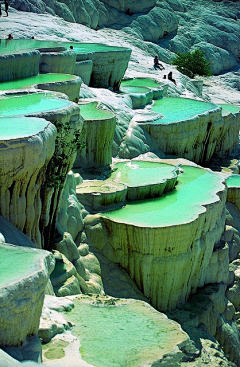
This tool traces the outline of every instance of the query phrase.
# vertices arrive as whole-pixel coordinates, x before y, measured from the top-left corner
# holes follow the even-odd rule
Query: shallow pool
[[[29,137],[30,136],[35,135],[42,131],[48,126],[49,122],[43,119],[37,118],[27,117],[0,117],[0,140],[5,140],[10,139],[8,140],[19,138]]]
[[[187,120],[192,118],[202,113],[214,110],[218,107],[214,104],[209,102],[204,102],[185,98],[175,97],[165,97],[159,100],[154,101],[152,108],[154,112],[160,113],[165,117],[158,120],[153,121],[154,124],[158,123],[165,124],[173,123],[178,121]]]
[[[240,106],[238,106],[230,104],[218,104],[221,108],[222,106],[222,110],[225,111],[235,114],[233,113],[236,113],[240,111]]]
[[[80,105],[80,113],[82,117],[86,120],[103,120],[108,119],[114,117],[114,114],[108,110],[97,108],[98,106],[98,102],[89,102],[91,103],[81,104]]]
[[[0,82],[0,89],[1,91],[8,90],[25,89],[37,84],[51,83],[56,82],[60,82],[74,80],[75,76],[68,74],[59,74],[49,73],[47,74],[38,74],[38,75],[22,79],[11,81],[4,82]]]
[[[150,92],[150,89],[145,87],[139,86],[121,86],[120,88],[120,92],[131,94],[145,94]]]
[[[121,87],[130,86],[138,86],[143,87],[158,88],[162,86],[162,84],[161,83],[149,78],[133,78],[135,79],[131,79],[123,80],[121,83]]]
[[[175,167],[174,166],[161,163],[141,161],[133,161],[129,162],[121,162],[114,165],[114,168],[118,169],[111,174],[111,179],[120,183],[122,183],[128,186],[142,186],[152,184],[156,184],[164,181],[175,176],[173,172]]]
[[[199,214],[205,212],[205,208],[201,205],[209,203],[216,199],[216,193],[222,186],[220,177],[212,172],[196,167],[186,166],[182,166],[184,173],[178,177],[178,182],[174,190],[166,194],[161,197],[147,200],[128,203],[126,206],[118,210],[102,213],[102,216],[120,223],[124,223],[131,224],[142,227],[162,227],[180,224],[194,220]]]
[[[142,303],[137,305],[132,304],[116,306],[96,306],[75,301],[75,306],[70,313],[65,314],[68,320],[75,324],[71,332],[80,338],[81,344],[80,351],[83,359],[96,367],[129,367],[150,366],[149,362],[156,360],[172,347],[173,339],[177,337],[181,338],[181,335],[170,322],[159,315],[155,310],[149,311],[149,308]]]
[[[0,286],[1,288],[14,281],[20,280],[22,277],[26,277],[34,271],[34,270],[39,269],[39,262],[42,255],[36,252],[23,250],[21,247],[14,247],[10,249],[9,247],[4,248],[4,246],[0,246],[0,257],[1,261],[0,272]],[[35,265],[37,261],[37,266]]]
[[[227,187],[231,188],[233,187],[240,188],[240,175],[236,174],[233,174],[227,178],[226,183]]]
[[[69,50],[71,44],[73,46],[73,50],[77,53],[101,52],[117,51],[122,50],[127,50],[127,48],[115,46],[111,46],[99,43],[84,43],[68,42],[54,41],[30,39],[15,39],[11,40],[0,40],[0,53],[11,52],[15,51],[41,48],[60,47],[64,47]]]
[[[60,109],[71,105],[71,102],[67,100],[58,98],[54,98],[52,94],[48,94],[44,93],[38,93],[22,94],[4,97],[0,98],[0,115],[5,117],[10,116],[23,115],[27,115],[36,113],[52,111]]]

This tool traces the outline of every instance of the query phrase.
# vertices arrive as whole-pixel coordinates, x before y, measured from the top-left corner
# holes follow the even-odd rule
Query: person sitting
[[[69,48],[71,49],[69,50],[73,50],[73,46],[71,44]]]
[[[7,40],[12,40],[13,38],[12,34],[9,34],[7,38]]]
[[[156,70],[157,69],[164,70],[165,69],[163,65],[159,62],[158,56],[155,56],[154,59],[154,69]]]
[[[173,80],[172,73],[173,72],[169,72],[168,76],[168,80],[172,81],[176,86],[176,82],[174,78]]]

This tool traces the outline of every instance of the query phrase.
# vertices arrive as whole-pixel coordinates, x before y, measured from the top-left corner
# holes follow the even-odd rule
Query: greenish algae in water
[[[13,95],[15,96],[4,97],[0,99],[0,116],[8,116],[25,115],[37,113],[57,110],[71,105],[71,102],[67,100],[58,98],[54,98],[50,93],[49,97],[46,93],[29,93],[31,94]]]
[[[164,124],[173,123],[178,121],[187,120],[192,118],[200,114],[214,110],[218,107],[212,103],[189,99],[185,98],[175,97],[165,97],[161,99],[153,102],[152,110],[155,112],[160,113],[165,117],[158,120],[153,121],[153,124],[159,123]]]
[[[1,261],[0,274],[0,287],[4,287],[14,281],[17,281],[21,279],[26,277],[35,271],[39,269],[39,265],[40,259],[44,256],[34,251],[27,251],[20,247],[14,247],[10,250],[8,247],[0,246],[0,257]],[[35,266],[37,261],[37,267]]]
[[[205,209],[202,205],[209,203],[218,198],[216,194],[222,187],[222,178],[212,172],[196,167],[186,166],[182,166],[184,173],[178,177],[178,183],[174,190],[159,198],[133,202],[129,203],[124,207],[118,210],[102,213],[102,216],[114,221],[121,223],[131,224],[142,227],[162,227],[182,224],[193,220],[201,213],[205,212]]]
[[[27,117],[28,118],[22,117],[4,117],[0,118],[0,140],[12,139],[21,138],[32,136],[37,134],[42,131],[48,126],[49,122],[43,119]]]
[[[152,184],[156,184],[164,181],[168,178],[175,177],[174,170],[174,166],[166,164],[153,162],[139,161],[133,161],[129,162],[122,162],[115,164],[114,168],[118,169],[112,173],[111,178],[113,180],[124,184],[128,186],[142,186]]]
[[[240,106],[233,105],[229,104],[218,104],[218,106],[222,107],[222,110],[227,112],[234,113],[232,114],[239,112],[240,110]]]
[[[226,181],[226,184],[228,188],[240,188],[240,175],[236,174],[232,174],[234,175],[229,176]]]
[[[11,81],[4,82],[0,82],[0,89],[1,91],[8,90],[12,90],[23,89],[28,88],[37,84],[44,84],[48,83],[61,82],[73,80],[75,79],[75,76],[67,74],[60,74],[49,73],[45,74],[38,74],[38,75],[22,79]]]
[[[162,84],[161,83],[149,78],[134,78],[136,79],[132,79],[122,80],[121,85],[121,87],[130,86],[138,86],[154,88],[158,88],[162,86]]]
[[[64,348],[66,348],[69,344],[68,342],[61,340],[52,340],[47,344],[43,345],[42,348],[44,353],[44,357],[51,360],[51,359],[55,360],[56,359],[60,359],[64,357],[65,355]]]
[[[154,310],[149,312],[148,306],[130,304],[118,306],[96,306],[84,303],[79,301],[75,301],[75,306],[70,313],[66,313],[65,316],[69,321],[75,324],[71,332],[78,337],[81,343],[80,352],[83,359],[89,363],[97,367],[136,367],[143,366],[147,362],[156,360],[163,355],[166,350],[169,350],[169,343],[171,346],[173,336],[176,337],[173,325],[169,325],[169,321],[160,317],[158,313]]]
[[[98,104],[98,102],[89,102],[91,103],[81,104],[80,105],[80,113],[84,120],[102,120],[109,119],[114,117],[114,114],[111,112],[107,110],[103,109],[99,109],[97,108]]]

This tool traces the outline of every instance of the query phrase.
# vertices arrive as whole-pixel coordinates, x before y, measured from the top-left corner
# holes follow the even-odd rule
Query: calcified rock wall
[[[222,130],[221,131],[218,140],[215,152],[219,157],[229,156],[229,155],[239,142],[240,117],[240,112],[235,114],[229,113],[224,113],[223,118]]]
[[[240,188],[238,187],[229,187],[227,191],[227,201],[233,204],[237,207],[238,210],[240,210]]]
[[[0,66],[1,64],[0,73],[0,81],[6,81],[18,79],[35,75],[37,75],[39,71],[40,53],[39,51],[35,50],[33,51],[22,51],[4,54],[0,54]]]
[[[93,64],[92,60],[84,60],[76,62],[74,71],[74,75],[77,75],[81,77],[83,81],[86,85],[89,85],[91,77],[92,72]]]
[[[226,117],[222,118],[220,108],[216,108],[216,110],[204,113],[190,120],[178,121],[180,122],[166,124],[156,123],[146,123],[140,124],[149,134],[154,140],[160,150],[167,154],[172,154],[186,158],[197,163],[202,163],[210,161],[210,160],[215,153],[223,158],[231,152],[237,141],[239,129],[239,121],[236,116],[231,114]]]
[[[57,92],[63,93],[67,95],[71,101],[78,102],[79,99],[80,89],[82,83],[82,79],[79,77],[75,77],[75,79],[66,81],[51,83],[37,84],[37,88],[44,90],[56,91]]]
[[[6,280],[4,288],[0,286],[0,322],[1,326],[0,331],[0,345],[18,345],[24,342],[25,338],[29,335],[37,334],[39,325],[44,298],[44,293],[49,275],[53,269],[54,263],[53,256],[49,253],[33,249],[21,248],[4,244],[4,248],[8,248],[10,257],[11,256],[14,263],[14,253],[21,251],[27,257],[31,251],[32,252],[39,253],[39,257],[34,259],[35,263],[31,267],[31,271],[24,277],[17,275],[16,279],[8,283]],[[4,258],[0,261],[4,262]]]
[[[131,53],[131,49],[126,49],[118,50],[116,49],[115,51],[99,52],[94,53],[93,58],[93,68],[91,77],[90,86],[95,87],[107,88],[110,87],[115,87],[119,86],[121,80],[124,75],[127,68]]]
[[[42,188],[42,201],[41,228],[43,228],[45,245],[48,249],[50,245],[50,240],[54,238],[54,235],[56,223],[56,219],[59,202],[67,174],[72,167],[76,157],[77,147],[81,139],[81,133],[83,121],[80,115],[80,110],[78,105],[72,103],[69,107],[56,111],[46,112],[38,114],[38,116],[43,117],[47,120],[51,121],[57,128],[56,148],[53,156],[47,167],[47,174],[45,182]]]
[[[82,143],[83,147],[78,153],[77,159],[74,164],[74,167],[89,168],[99,168],[110,165],[112,161],[112,144],[115,131],[116,122],[116,118],[114,117],[100,120],[84,120],[83,128],[82,133]]]
[[[82,206],[78,200],[76,194],[76,185],[82,181],[81,176],[77,174],[75,175],[71,170],[67,175],[67,176],[60,200],[58,213],[57,220],[57,229],[62,235],[66,232],[70,233],[74,242],[78,235],[83,229],[84,224],[81,209],[82,211]]]
[[[220,199],[210,205],[206,205],[206,211],[190,223],[162,228],[147,228],[124,224],[115,222],[103,217],[101,220],[98,216],[86,217],[86,231],[91,243],[98,248],[112,261],[118,263],[127,270],[145,296],[148,297],[153,305],[160,310],[168,310],[174,308],[181,303],[185,303],[190,293],[195,292],[197,288],[205,284],[209,265],[215,243],[219,241],[224,230],[225,216],[225,208],[226,192],[223,188],[218,194]]]
[[[76,61],[76,55],[74,52],[68,51],[64,51],[66,52],[53,52],[41,53],[40,66],[40,72],[45,73],[59,73],[74,74],[75,65]]]
[[[207,272],[206,282],[210,284],[198,290],[197,294],[192,296],[188,302],[172,312],[170,316],[179,322],[191,337],[192,332],[199,333],[199,330],[203,329],[216,338],[228,358],[239,366],[240,364],[240,336],[239,327],[240,293],[239,294],[240,286],[239,270],[240,262],[240,239],[239,232],[240,214],[239,209],[232,204],[227,203],[226,227],[219,243],[215,247],[209,265]]]
[[[1,140],[0,169],[0,214],[7,219],[21,231],[25,233],[41,248],[41,237],[39,229],[39,224],[42,206],[41,197],[41,186],[45,180],[45,176],[46,168],[54,152],[55,147],[56,129],[50,122],[43,131],[36,135],[25,138],[19,138],[8,140]]]

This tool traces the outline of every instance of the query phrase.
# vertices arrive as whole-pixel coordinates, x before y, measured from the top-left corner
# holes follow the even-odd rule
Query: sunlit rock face
[[[1,136],[0,181],[1,185],[0,194],[0,213],[20,230],[27,234],[40,248],[41,246],[41,236],[39,226],[42,205],[41,196],[41,186],[45,180],[45,174],[47,166],[54,152],[55,147],[56,129],[50,122],[42,119],[18,117],[6,117],[0,118],[1,124]]]
[[[0,99],[1,114],[6,122],[15,115],[15,120],[18,125],[18,133],[19,137],[18,142],[20,151],[22,150],[23,158],[19,157],[20,161],[14,159],[8,154],[2,157],[10,162],[4,165],[2,178],[4,183],[1,201],[5,202],[1,207],[1,214],[14,224],[19,229],[30,236],[40,247],[47,247],[55,229],[56,217],[59,200],[66,176],[72,166],[76,156],[76,147],[80,138],[82,123],[79,113],[79,107],[75,104],[63,98],[55,98],[63,95],[49,92],[31,93],[19,93],[6,95]],[[42,144],[43,134],[40,135],[41,139],[33,134],[33,139],[30,135],[31,129],[36,129],[36,125],[28,126],[28,117],[19,119],[24,121],[23,126],[29,127],[26,133],[18,121],[20,115],[39,117],[44,117],[47,121],[43,120],[54,132],[54,138],[47,132],[46,144]],[[6,174],[4,171],[11,164],[15,166],[16,176],[12,180],[18,182],[18,189],[14,190],[13,183],[9,183],[6,189]],[[22,182],[17,180],[19,173],[19,167],[25,159],[27,163],[26,171],[23,172],[25,185],[22,187]],[[27,151],[23,149],[22,140],[27,132],[29,139],[28,144],[30,151],[26,154]],[[19,191],[23,199],[12,203],[10,199],[12,195]],[[40,176],[35,166],[41,162],[40,168],[44,167]],[[28,188],[31,189],[31,200],[25,193]],[[37,203],[32,194],[36,195],[37,192],[38,198]],[[33,167],[33,172],[29,171],[29,167]],[[1,149],[6,150],[4,143]],[[15,138],[13,130],[11,138]],[[40,149],[39,144],[44,153],[40,153]],[[22,209],[25,215],[20,215]],[[33,152],[37,148],[37,154]],[[32,189],[30,183],[32,183],[34,190]],[[36,140],[35,144],[31,143]],[[6,197],[9,198],[6,202]]]
[[[110,260],[118,263],[126,269],[139,287],[154,306],[161,310],[172,309],[178,305],[185,302],[191,292],[195,292],[197,288],[205,284],[207,272],[214,246],[220,239],[224,229],[226,192],[223,183],[224,178],[200,168],[183,166],[184,173],[179,176],[176,190],[162,197],[138,202],[129,203],[121,209],[104,213],[100,216],[87,216],[85,220],[87,234],[91,243],[102,251]],[[207,191],[204,195],[204,185]],[[197,191],[194,195],[195,184]],[[201,194],[198,187],[202,187]],[[188,205],[193,205],[192,210]],[[181,195],[183,200],[181,205]]]
[[[53,256],[49,253],[44,251],[22,247],[3,244],[0,246],[1,264],[0,287],[0,320],[1,324],[0,335],[0,344],[5,346],[10,345],[19,345],[24,342],[25,338],[30,335],[37,335],[44,297],[44,293],[48,278],[54,266]]]
[[[0,55],[0,62],[1,66],[0,71],[0,81],[6,81],[28,77],[33,75],[37,75],[39,71],[40,52],[36,50],[32,50],[28,51],[16,52]]]
[[[110,165],[112,161],[112,145],[116,123],[115,115],[110,111],[99,107],[98,102],[83,103],[80,106],[80,113],[83,119],[82,141],[82,145],[79,150],[74,165],[75,168],[102,168]]]
[[[218,74],[232,69],[238,65],[240,53],[239,42],[240,27],[238,21],[240,10],[239,2],[216,2],[210,1],[197,2],[193,0],[170,0],[158,1],[152,0],[147,1],[87,0],[72,1],[67,0],[63,2],[40,0],[26,0],[12,0],[11,5],[20,10],[41,13],[47,12],[59,16],[68,21],[80,23],[95,29],[102,27],[108,27],[122,30],[138,40],[146,40],[157,44],[158,53],[167,49],[174,53],[186,53],[195,49],[201,49],[210,63],[210,67],[213,74]]]

